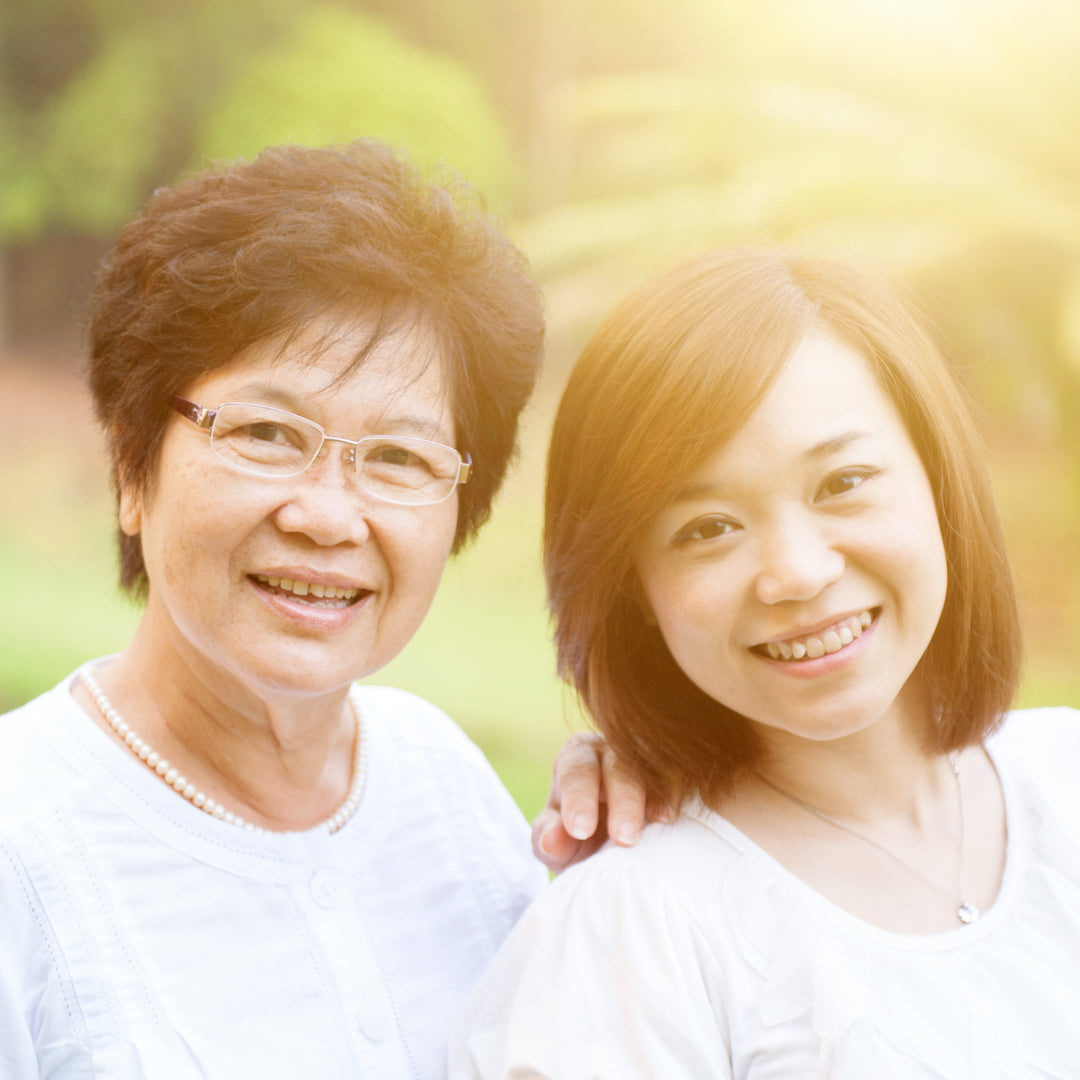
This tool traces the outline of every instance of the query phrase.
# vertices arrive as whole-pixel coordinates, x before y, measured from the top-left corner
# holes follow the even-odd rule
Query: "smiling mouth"
[[[281,578],[258,574],[249,577],[265,591],[320,608],[339,609],[348,607],[370,594],[370,590],[355,588],[348,589],[285,578]]]
[[[867,610],[841,621],[824,631],[753,646],[751,651],[774,660],[796,662],[816,659],[837,652],[861,636],[866,629],[870,627],[877,615],[878,609]]]

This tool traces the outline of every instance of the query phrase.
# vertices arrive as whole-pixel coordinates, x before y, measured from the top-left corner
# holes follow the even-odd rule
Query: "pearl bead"
[[[80,672],[81,681],[101,714],[112,729],[132,751],[178,793],[196,807],[226,823],[260,835],[268,835],[274,831],[254,824],[226,809],[187,780],[176,767],[154,750],[137,734],[108,700],[95,678],[91,667],[87,665]],[[349,821],[358,809],[366,781],[367,761],[367,745],[362,736],[361,720],[351,696],[348,702],[353,712],[355,728],[351,783],[345,799],[334,814],[313,828],[325,828],[331,835]]]

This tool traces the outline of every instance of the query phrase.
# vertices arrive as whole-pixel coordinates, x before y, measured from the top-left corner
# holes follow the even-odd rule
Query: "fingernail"
[[[629,822],[621,822],[615,828],[613,835],[616,841],[625,845],[631,845],[635,843],[639,836],[638,830]]]
[[[594,831],[595,826],[592,820],[586,814],[579,814],[571,819],[569,832],[575,839],[582,840],[589,838]]]
[[[551,837],[554,830],[550,829],[541,835],[539,845],[543,852],[548,855],[554,854],[549,846],[549,838]]]

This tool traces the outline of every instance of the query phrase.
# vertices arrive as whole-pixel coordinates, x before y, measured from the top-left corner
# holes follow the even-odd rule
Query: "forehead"
[[[827,455],[832,449],[851,442],[854,435],[911,446],[901,415],[882,386],[869,361],[860,352],[820,330],[812,330],[802,340],[745,424],[722,446],[701,472],[715,478],[719,472],[738,478],[760,466],[794,467],[804,461]]]
[[[206,404],[215,405],[225,400],[245,400],[275,405],[308,415],[321,422],[333,422],[335,417],[371,425],[387,415],[403,414],[445,429],[450,416],[450,388],[445,365],[436,335],[422,323],[392,327],[376,335],[374,322],[340,324],[323,319],[308,324],[290,336],[257,343],[242,351],[230,363],[200,379],[190,393],[209,398]]]

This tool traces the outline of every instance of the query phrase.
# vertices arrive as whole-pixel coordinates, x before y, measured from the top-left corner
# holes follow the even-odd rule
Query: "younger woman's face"
[[[856,733],[887,717],[921,732],[920,694],[911,677],[937,626],[946,593],[946,560],[931,485],[901,418],[863,356],[821,332],[811,332],[802,342],[746,425],[693,476],[648,526],[636,554],[637,570],[650,613],[682,671],[709,696],[759,725],[763,734],[783,732],[808,740],[831,740]]]

